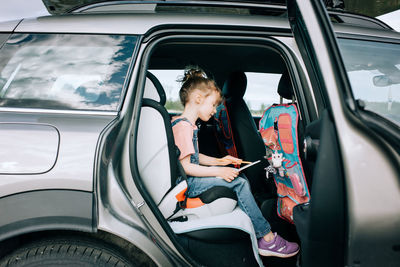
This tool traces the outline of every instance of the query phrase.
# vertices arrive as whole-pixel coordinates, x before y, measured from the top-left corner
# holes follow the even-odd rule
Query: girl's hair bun
[[[195,78],[199,78],[208,79],[208,78],[205,72],[200,68],[196,66],[189,66],[185,68],[184,75],[179,80],[178,78],[178,82],[184,83],[189,80]]]
[[[205,71],[200,68],[196,66],[189,66],[185,68],[184,75],[177,79],[177,81],[182,83],[181,88],[179,92],[181,103],[185,106],[188,100],[190,92],[196,89],[202,90],[208,94],[210,89],[217,91],[221,96],[221,92],[214,80],[208,77]]]

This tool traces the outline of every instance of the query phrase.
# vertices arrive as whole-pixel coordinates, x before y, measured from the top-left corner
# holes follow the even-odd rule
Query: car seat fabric
[[[197,220],[185,222],[168,222],[175,233],[180,234],[206,229],[213,228],[222,228],[237,229],[242,231],[248,234],[251,240],[252,247],[254,256],[259,266],[264,266],[258,253],[258,249],[257,240],[254,230],[253,226],[249,217],[237,206],[231,213],[223,214],[215,216]]]
[[[168,139],[172,137],[165,131],[166,123],[169,119],[169,116],[165,117],[165,113],[162,112],[166,99],[165,94],[162,90],[158,89],[159,83],[156,77],[150,73],[147,73],[147,83],[146,81],[144,96],[149,98],[143,99],[141,111],[141,118],[139,122],[139,129],[151,129],[151,131],[139,130],[137,140],[137,152],[141,154],[137,159],[137,163],[139,168],[139,172],[146,187],[156,204],[158,205],[165,194],[171,187],[175,177],[177,177],[177,170],[176,165],[173,161],[175,154],[173,149],[169,148]],[[166,177],[163,179],[154,179],[154,177],[159,177],[161,173]],[[156,163],[158,168],[153,168]]]
[[[285,71],[282,75],[279,82],[277,91],[280,97],[283,98],[291,100],[293,100],[294,94],[293,89],[290,78],[289,73],[286,69]]]
[[[254,194],[263,193],[266,198],[276,197],[275,188],[272,182],[265,180],[264,169],[269,163],[264,159],[265,153],[265,147],[254,120],[243,98],[246,90],[247,80],[245,73],[240,71],[237,71],[230,74],[222,89],[225,100],[226,98],[225,104],[229,114],[229,118],[236,147],[238,156],[240,158],[247,161],[254,161],[261,160],[261,163],[243,171],[248,179]]]
[[[236,201],[232,199],[232,193],[225,192],[226,197],[220,197],[221,193],[216,193],[216,191],[225,191],[224,189],[218,188],[212,188],[197,198],[202,199],[202,205],[194,208],[180,209],[176,212],[177,205],[180,200],[176,198],[182,197],[187,189],[186,179],[175,186],[175,182],[180,172],[178,167],[176,149],[173,139],[172,130],[169,114],[161,103],[165,103],[165,99],[162,87],[158,88],[154,85],[158,83],[153,83],[154,75],[148,72],[146,82],[144,96],[153,98],[151,99],[143,99],[139,123],[137,142],[137,160],[140,176],[146,188],[164,216],[174,218],[182,216],[186,216],[189,220],[182,222],[172,221],[168,221],[173,231],[178,234],[186,233],[203,229],[214,229],[222,226],[227,229],[239,229],[249,234],[251,238],[255,257],[260,265],[263,265],[258,255],[257,244],[254,231],[249,217],[243,212],[237,212],[237,208]],[[225,220],[219,220],[220,216]]]

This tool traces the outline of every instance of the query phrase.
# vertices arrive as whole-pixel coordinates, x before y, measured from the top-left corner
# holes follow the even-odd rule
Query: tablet
[[[238,169],[239,172],[243,170],[256,164],[260,162],[262,160],[258,160],[256,161],[255,161],[252,163]]]

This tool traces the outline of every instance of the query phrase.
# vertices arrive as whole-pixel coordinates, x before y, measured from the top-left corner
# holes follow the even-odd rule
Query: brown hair
[[[201,69],[197,67],[192,67],[192,66],[185,69],[183,77],[176,81],[183,83],[179,92],[180,100],[184,107],[187,102],[189,95],[194,89],[198,89],[204,92],[207,92],[207,96],[210,91],[216,91],[222,99],[222,92],[213,79],[207,77],[206,73]]]

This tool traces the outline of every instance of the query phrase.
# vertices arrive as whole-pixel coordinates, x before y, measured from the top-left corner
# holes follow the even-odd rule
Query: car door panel
[[[307,127],[305,135],[313,139],[313,141],[319,141],[318,150],[315,159],[306,158],[306,163],[314,165],[311,186],[311,202],[294,207],[294,219],[297,231],[301,240],[302,248],[302,266],[343,266],[343,262],[345,233],[345,195],[341,162],[337,142],[337,138],[333,122],[328,113],[325,109],[321,115],[321,118],[313,123],[311,127]]]
[[[323,107],[329,115],[331,122],[330,131],[335,134],[337,141],[333,142],[326,139],[337,153],[330,151],[332,158],[326,158],[320,154],[323,150],[322,145],[326,137],[322,126],[320,137],[320,146],[314,169],[314,178],[311,196],[311,203],[308,207],[304,207],[298,220],[299,224],[304,223],[298,229],[303,248],[304,261],[311,257],[311,252],[308,247],[315,248],[317,244],[314,239],[319,234],[331,242],[341,242],[340,238],[332,236],[343,232],[343,253],[339,251],[338,257],[342,257],[343,265],[340,261],[332,263],[338,266],[376,266],[383,263],[387,266],[397,266],[399,259],[399,255],[396,251],[399,234],[398,220],[399,208],[398,166],[396,162],[398,157],[391,153],[380,137],[371,131],[360,116],[359,108],[353,97],[350,84],[333,30],[321,1],[310,1],[288,0],[288,16],[295,39],[306,66],[314,91],[320,92],[323,98],[322,103],[317,103],[319,111]],[[337,206],[323,207],[334,214],[338,212],[343,215],[343,219],[338,220],[344,224],[332,226],[326,219],[318,224],[320,215],[330,218],[319,206],[325,200],[319,194],[327,194],[327,198],[332,197],[330,191],[338,193],[335,197],[337,202]],[[336,166],[342,170],[343,195],[339,193],[340,185],[336,184],[334,188],[326,188],[333,185],[329,182],[320,181],[321,177],[330,177],[333,170],[328,167],[333,162],[342,163]],[[317,252],[312,264],[318,261]],[[332,258],[326,258],[325,262],[330,262]],[[324,250],[323,243],[320,248]],[[321,232],[324,226],[325,230]]]
[[[319,119],[306,126],[305,137],[318,146],[315,152],[308,151],[305,164],[310,171],[312,179],[308,182],[311,188],[311,202],[298,206],[294,210],[294,217],[296,228],[302,244],[302,252],[301,262],[303,266],[344,266],[344,260],[346,236],[345,215],[346,217],[345,196],[344,177],[337,133],[334,119],[332,115],[331,103],[328,92],[330,85],[324,78],[328,75],[324,72],[333,72],[337,65],[333,64],[331,54],[327,52],[331,48],[323,37],[321,24],[327,21],[320,20],[321,7],[317,3],[288,1],[289,20],[297,43],[306,65],[314,91],[321,95],[321,100],[317,104],[321,114]],[[310,12],[314,12],[314,16],[310,16]],[[325,68],[320,67],[324,62]]]

